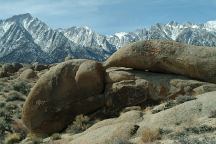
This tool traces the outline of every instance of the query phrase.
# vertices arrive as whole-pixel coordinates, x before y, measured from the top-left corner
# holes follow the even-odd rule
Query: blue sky
[[[98,32],[105,34],[112,34],[116,32],[125,31],[132,31],[139,28],[147,27],[158,22],[162,23],[166,23],[173,20],[181,23],[189,21],[196,23],[201,23],[205,22],[209,20],[216,20],[216,0],[0,0],[0,19],[4,19],[11,16],[16,14],[29,13],[45,22],[50,26],[54,28],[58,28],[60,27],[64,28],[74,26],[88,26]]]

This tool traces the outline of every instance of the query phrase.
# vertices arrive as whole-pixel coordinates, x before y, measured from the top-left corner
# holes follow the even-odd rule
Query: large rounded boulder
[[[25,70],[20,74],[19,78],[22,79],[27,80],[37,78],[37,75],[35,71],[31,69],[27,69]]]
[[[75,79],[77,84],[79,88],[85,90],[86,93],[89,94],[96,95],[94,94],[102,93],[104,88],[104,71],[101,63],[96,62],[96,61],[89,60],[84,62],[80,65],[80,66],[76,74]]]
[[[68,125],[73,119],[76,115],[81,114],[85,114],[96,110],[104,105],[104,100],[103,95],[100,94],[101,90],[96,89],[89,84],[90,89],[86,84],[85,87],[90,91],[97,91],[94,93],[87,93],[82,87],[83,84],[82,77],[89,73],[93,73],[89,68],[87,73],[84,70],[79,70],[79,66],[82,69],[81,64],[87,60],[74,60],[76,59],[61,63],[56,66],[51,68],[48,72],[41,76],[31,91],[25,103],[23,108],[22,119],[24,123],[32,133],[40,135],[45,135],[60,131]],[[93,71],[97,71],[94,67]],[[95,81],[92,81],[93,86]],[[87,62],[85,65],[88,66]]]
[[[139,69],[144,70],[148,70],[156,72],[172,73],[179,74],[206,81],[216,83],[216,70],[215,72],[216,66],[216,48],[212,47],[205,47],[182,44],[172,41],[157,41],[151,40],[153,41],[142,41],[130,44],[120,49],[116,52],[109,58],[108,58],[104,64],[105,67],[125,67]]]

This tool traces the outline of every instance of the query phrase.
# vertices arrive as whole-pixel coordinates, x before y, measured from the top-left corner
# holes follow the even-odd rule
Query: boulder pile
[[[52,67],[46,73],[42,75],[32,89],[24,105],[22,115],[22,119],[24,123],[31,132],[40,135],[48,135],[63,130],[68,124],[72,122],[76,115],[93,113],[99,109],[105,108],[109,111],[119,111],[123,108],[129,106],[140,105],[144,103],[148,100],[152,100],[158,102],[169,99],[174,99],[180,96],[195,96],[212,91],[216,91],[216,48],[202,47],[193,46],[170,41],[143,41],[130,44],[120,49],[103,63],[98,62],[91,60],[75,59],[66,61]],[[126,125],[132,129],[134,125]]]

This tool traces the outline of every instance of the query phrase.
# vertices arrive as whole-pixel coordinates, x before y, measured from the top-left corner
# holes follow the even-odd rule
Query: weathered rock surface
[[[190,79],[186,77],[172,74],[167,74],[147,72],[140,71],[129,68],[108,68],[106,74],[106,91],[105,89],[106,106],[110,107],[116,110],[122,108],[126,106],[131,106],[143,103],[147,100],[161,101],[162,100],[173,99],[176,97],[183,95],[194,96],[208,92],[212,91],[216,91],[216,84],[208,83]]]
[[[157,113],[153,114],[152,115],[151,111],[134,110],[121,114],[120,117],[104,120],[97,123],[82,133],[73,135],[69,134],[62,134],[62,139],[57,141],[57,143],[61,143],[65,142],[71,144],[79,144],[83,143],[88,144],[117,144],[122,143],[127,144],[131,143],[136,144],[151,143],[155,143],[168,144],[166,143],[174,144],[189,143],[215,143],[216,139],[215,132],[216,134],[216,129],[215,125],[216,119],[209,117],[215,108],[216,98],[216,92],[210,92],[202,95],[197,96],[197,99],[186,102]],[[154,135],[152,132],[158,133],[158,135]],[[50,141],[54,143],[56,141]],[[149,141],[145,141],[149,139]]]
[[[95,61],[88,60],[88,61],[83,62],[80,66],[77,72],[76,73],[75,79],[78,87],[84,91],[87,95],[93,95],[98,94],[103,92],[104,88],[104,71],[101,63],[99,63]]]
[[[95,89],[95,82],[97,81],[92,81],[93,86],[89,85],[89,91],[96,91],[94,95],[91,93],[87,94],[83,88],[78,86],[83,83],[82,78],[86,73],[80,70],[79,77],[75,80],[76,72],[78,71],[79,67],[85,60],[70,60],[72,61],[63,62],[56,66],[51,68],[48,72],[41,76],[40,78],[31,91],[24,105],[22,118],[25,124],[30,130],[32,133],[39,134],[50,134],[61,130],[67,126],[71,122],[75,116],[79,114],[84,114],[96,110],[104,105],[104,97],[100,94],[101,90]],[[92,72],[90,68],[87,72],[92,73],[97,72],[99,73],[100,69],[94,69],[93,67]],[[88,88],[85,84],[84,87]]]
[[[175,125],[192,121],[193,115],[196,115],[195,119],[202,123],[202,119],[209,120],[207,114],[214,110],[213,103],[215,103],[215,96],[216,86],[216,56],[216,48],[205,48],[186,45],[168,41],[145,41],[128,45],[118,51],[109,58],[103,65],[97,61],[76,59],[66,61],[59,64],[50,65],[49,68],[37,68],[38,74],[40,78],[32,89],[24,105],[22,120],[31,132],[40,135],[48,135],[63,130],[68,124],[72,122],[76,115],[83,114],[91,114],[99,111],[107,116],[116,116],[124,107],[133,106],[140,106],[125,110],[119,118],[109,119],[98,123],[82,133],[71,136],[65,136],[64,140],[68,143],[77,144],[83,143],[87,144],[128,143],[130,142],[137,143],[141,140],[143,130],[148,132],[147,127],[166,128],[170,127],[175,129]],[[141,106],[149,101],[157,103],[167,101],[148,112],[141,111]],[[26,79],[33,77],[30,70],[26,70],[19,76]],[[169,141],[171,136],[162,143],[172,142],[176,140]],[[212,102],[207,103],[208,99]]]
[[[106,76],[104,76],[104,70],[100,63],[94,61],[72,60],[60,64],[52,68],[40,78],[30,93],[26,102],[25,103],[23,111],[23,121],[33,133],[48,134],[59,131],[69,124],[76,115],[89,113],[105,106],[110,112],[119,112],[123,107],[141,104],[148,100],[160,101],[184,95],[191,95],[195,96],[202,93],[216,90],[216,84],[207,83],[189,79],[183,76],[179,76],[171,74],[163,74],[139,71],[128,68],[110,68],[106,70]],[[106,84],[105,92],[104,89],[104,84]]]
[[[215,105],[216,99],[215,101],[216,95],[216,91],[214,91],[197,96],[196,100],[189,101],[171,108],[152,115],[151,114],[143,116],[143,121],[139,123],[140,128],[137,133],[141,135],[142,132],[146,127],[169,128],[171,129],[177,127],[176,125],[182,125],[186,127],[192,127],[201,126],[206,123],[209,119],[212,112],[215,111]],[[207,123],[210,124],[211,126],[211,123]]]
[[[104,64],[105,67],[125,67],[138,69],[145,70],[149,70],[157,72],[172,73],[178,74],[202,80],[204,81],[216,83],[216,48],[212,47],[202,47],[183,44],[171,41],[141,41],[134,43],[130,44],[120,49],[116,52],[109,58],[107,60]]]

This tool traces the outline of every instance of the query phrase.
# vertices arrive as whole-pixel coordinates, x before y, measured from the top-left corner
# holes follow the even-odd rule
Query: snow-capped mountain
[[[24,14],[20,15],[16,15],[5,20],[0,20],[0,62],[31,62],[50,63],[63,61],[66,56],[77,58],[84,58],[101,60],[105,59],[122,46],[129,43],[141,40],[159,39],[166,40],[172,40],[195,45],[216,46],[216,21],[209,21],[203,24],[194,24],[189,22],[182,24],[173,21],[167,24],[160,24],[158,23],[148,28],[138,29],[133,32],[119,32],[109,36],[100,34],[87,27],[73,27],[66,29],[53,29],[37,18],[33,17],[29,14]]]
[[[33,17],[29,14],[25,14],[21,15],[16,15],[12,17],[5,20],[0,21],[0,62],[31,62],[50,63],[62,61],[66,56],[69,56],[77,58],[85,58],[103,60],[105,55],[107,55],[105,51],[100,48],[96,49],[91,47],[86,47],[73,42],[65,36],[64,32],[58,30],[54,30],[49,27],[44,23],[38,19]]]

